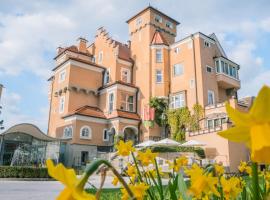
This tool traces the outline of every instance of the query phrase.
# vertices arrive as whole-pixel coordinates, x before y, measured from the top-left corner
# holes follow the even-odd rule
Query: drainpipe
[[[197,76],[196,61],[195,46],[194,40],[194,36],[195,35],[191,34],[192,43],[193,53],[193,60],[194,66],[195,80],[195,92],[196,100],[196,104],[198,104],[198,96],[197,81]]]
[[[52,78],[51,91],[50,103],[49,110],[48,124],[47,129],[47,134],[49,134],[49,130],[50,120],[51,116],[50,118],[51,112],[51,108],[53,93],[53,87],[54,81],[54,77]]]

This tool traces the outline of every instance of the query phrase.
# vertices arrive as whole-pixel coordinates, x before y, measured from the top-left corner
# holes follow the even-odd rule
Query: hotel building
[[[53,76],[49,79],[50,83],[49,99],[50,103],[48,130],[49,136],[67,139],[69,145],[70,165],[78,158],[83,162],[87,159],[95,157],[97,151],[111,151],[113,146],[115,137],[120,136],[127,140],[139,142],[151,139],[158,140],[167,136],[158,125],[151,126],[145,126],[144,116],[148,110],[149,101],[153,97],[166,98],[172,110],[186,106],[190,108],[197,103],[204,107],[204,118],[201,122],[201,129],[196,132],[186,132],[186,140],[194,139],[207,143],[205,150],[207,156],[235,169],[240,160],[246,160],[248,155],[247,151],[243,146],[228,141],[218,136],[216,132],[227,128],[232,125],[227,116],[223,102],[229,101],[232,106],[246,111],[250,105],[248,101],[238,101],[237,92],[240,88],[239,72],[240,66],[228,58],[215,34],[208,35],[198,32],[176,42],[178,22],[162,12],[150,6],[127,20],[130,40],[126,43],[122,43],[113,39],[103,27],[99,28],[92,43],[83,38],[78,38],[78,44],[64,48],[60,47],[55,58],[56,65],[53,69]]]

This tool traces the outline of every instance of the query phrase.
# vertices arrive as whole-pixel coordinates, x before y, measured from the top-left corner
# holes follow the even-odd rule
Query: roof
[[[117,111],[114,113],[115,114],[111,116],[107,119],[119,118],[117,117],[124,118],[138,120],[140,120],[140,117],[137,113],[125,111],[119,110],[115,110]]]
[[[147,7],[132,17],[126,21],[128,23],[135,18],[141,14],[147,11],[148,10],[153,10],[153,11],[158,13],[159,14],[164,16],[169,19],[175,23],[177,24],[175,25],[179,25],[180,23],[174,19],[170,17],[162,12],[156,9],[151,6],[149,6]]]
[[[59,68],[59,67],[65,63],[70,60],[72,60],[84,63],[84,64],[88,64],[102,69],[105,70],[106,68],[99,65],[93,62],[84,60],[77,58],[73,57],[69,57],[68,59],[58,65],[54,68],[51,70],[54,71]]]
[[[77,46],[73,45],[65,48],[59,47],[59,50],[57,56],[53,59],[56,59],[66,51],[70,51],[76,53],[84,55],[91,57],[93,56],[87,51],[86,53],[79,51]]]
[[[110,84],[105,85],[99,88],[98,90],[101,90],[112,86],[118,84],[124,85],[129,87],[136,88],[138,91],[138,87],[137,87],[133,84],[132,83],[128,83],[121,81],[116,81]]]
[[[70,113],[63,117],[66,117],[77,114],[85,116],[94,117],[99,118],[106,119],[106,116],[104,114],[99,108],[91,106],[86,105],[84,106],[79,108],[75,110],[76,111]]]
[[[80,115],[84,116],[97,118],[104,119],[112,119],[120,117],[121,118],[131,119],[136,120],[140,120],[140,116],[137,113],[124,111],[120,110],[116,110],[116,112],[114,112],[108,117],[106,117],[102,110],[96,107],[86,105],[84,106],[79,108],[73,112],[70,113],[63,117],[65,118],[74,115]]]
[[[42,132],[36,125],[27,123],[21,123],[23,124],[18,124],[11,127],[7,130],[1,134],[0,135],[0,136],[4,136],[13,133],[23,133],[34,137],[35,138],[42,140],[48,141],[52,141],[59,140],[59,139],[51,137]]]
[[[156,30],[155,34],[153,36],[151,44],[154,45],[165,45],[169,46],[169,45],[166,40],[163,36],[161,32],[158,30]]]
[[[116,41],[117,44],[118,42],[119,48],[118,58],[131,62],[133,62],[132,58],[131,57],[131,53],[130,48],[126,45],[122,43]]]

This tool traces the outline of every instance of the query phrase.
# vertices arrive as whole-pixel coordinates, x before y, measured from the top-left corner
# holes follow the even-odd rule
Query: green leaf
[[[185,182],[182,174],[180,172],[178,175],[178,186],[180,194],[181,195],[183,200],[189,200],[192,198],[187,195],[187,189],[186,182]]]

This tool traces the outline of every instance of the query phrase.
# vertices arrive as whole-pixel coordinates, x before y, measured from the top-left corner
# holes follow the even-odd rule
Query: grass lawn
[[[100,200],[120,200],[121,198],[121,193],[120,189],[102,189],[101,196]],[[86,189],[86,191],[94,194],[96,193],[96,190],[94,189]]]

